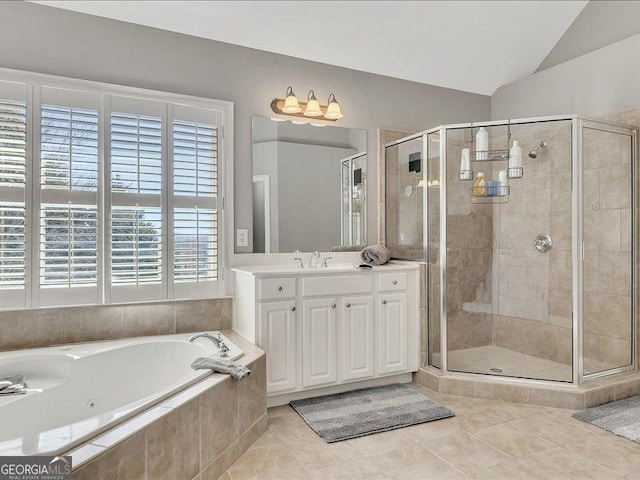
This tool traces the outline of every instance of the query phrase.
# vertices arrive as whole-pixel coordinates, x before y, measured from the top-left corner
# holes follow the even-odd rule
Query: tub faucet
[[[321,255],[318,251],[314,251],[311,255],[309,263],[310,268],[314,268],[318,266],[319,258],[320,260]]]
[[[0,395],[24,394],[28,393],[28,386],[25,381],[24,376],[20,375],[15,375],[17,376],[8,377],[0,379]]]
[[[207,333],[199,333],[201,334],[196,334],[189,337],[188,342],[193,342],[199,338],[205,338],[213,342],[217,347],[221,357],[227,356],[229,349],[220,336],[219,332],[216,337],[213,336]]]

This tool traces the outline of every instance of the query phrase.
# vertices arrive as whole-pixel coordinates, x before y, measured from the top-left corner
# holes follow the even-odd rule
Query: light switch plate
[[[248,229],[237,229],[236,232],[236,243],[238,247],[248,247]]]

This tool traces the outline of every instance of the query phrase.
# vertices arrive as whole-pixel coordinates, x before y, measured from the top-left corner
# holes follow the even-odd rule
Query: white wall
[[[418,131],[443,123],[484,120],[490,118],[490,97],[426,85],[345,69],[194,37],[24,2],[0,2],[0,66],[4,67],[232,101],[235,102],[235,227],[252,229],[252,208],[251,115],[271,116],[270,103],[273,98],[282,96],[290,84],[302,98],[311,87],[323,98],[333,91],[340,100],[345,116],[338,124],[368,130],[369,205],[378,206],[377,171],[377,128]],[[377,210],[374,206],[368,210],[369,238],[376,238]],[[415,55],[429,55],[423,46],[417,46]]]
[[[640,63],[638,59],[640,51],[640,35],[636,35],[535,74],[519,81],[500,87],[492,97],[492,119],[500,119],[576,113],[587,116],[598,116],[613,112],[629,110],[640,107]]]

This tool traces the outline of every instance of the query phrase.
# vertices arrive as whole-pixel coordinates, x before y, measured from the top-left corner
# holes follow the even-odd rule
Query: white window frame
[[[0,289],[0,309],[14,309],[85,304],[136,303],[150,301],[195,298],[215,298],[227,295],[230,259],[233,246],[228,240],[233,237],[233,142],[234,102],[184,95],[0,68],[0,80],[25,85],[27,109],[27,182],[25,187],[26,233],[26,272],[24,289]],[[39,262],[40,172],[39,168],[40,116],[39,92],[42,86],[98,94],[99,130],[98,175],[99,186],[97,198],[98,220],[98,280],[95,294],[81,295],[83,287],[73,287],[71,293],[49,298],[44,303],[40,301]],[[162,204],[163,277],[161,293],[145,297],[140,293],[114,295],[111,287],[110,244],[111,187],[110,170],[110,118],[112,97],[123,97],[164,104],[163,123],[163,171]],[[218,143],[218,191],[216,205],[218,220],[218,279],[197,284],[183,283],[180,288],[174,288],[173,275],[173,221],[167,217],[173,210],[173,177],[168,164],[171,158],[172,126],[168,120],[174,118],[168,113],[177,107],[217,111]],[[17,291],[23,291],[24,301],[22,305],[16,300]],[[184,288],[191,284],[195,288]]]

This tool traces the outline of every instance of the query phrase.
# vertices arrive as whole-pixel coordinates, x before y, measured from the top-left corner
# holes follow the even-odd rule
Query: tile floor
[[[531,355],[492,345],[466,349],[454,350],[449,353],[449,370],[460,372],[492,374],[497,374],[490,368],[498,368],[504,371],[498,375],[506,376],[571,382],[572,378],[572,367],[567,365]],[[598,372],[612,368],[615,366],[585,358],[585,372]],[[434,354],[434,363],[440,365],[439,354]]]
[[[491,401],[443,395],[412,384],[413,388],[453,410],[456,417],[327,445],[288,405],[269,409],[269,428],[222,476],[220,480],[265,479],[435,479],[485,479],[489,480],[542,479],[640,479],[640,445],[572,418],[572,410]]]

